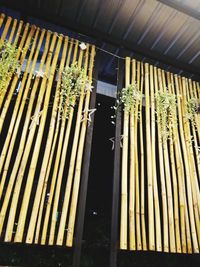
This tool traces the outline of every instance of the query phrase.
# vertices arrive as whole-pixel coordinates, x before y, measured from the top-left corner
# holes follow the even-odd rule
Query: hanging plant
[[[173,128],[177,126],[176,107],[176,96],[173,94],[167,91],[165,92],[159,92],[155,95],[156,101],[156,108],[157,118],[160,129],[161,136],[165,139],[169,138],[170,134],[171,131],[171,133],[173,132]]]
[[[60,97],[61,97],[60,108],[60,113],[62,118],[68,118],[71,108],[75,108],[74,107],[81,93],[81,89],[87,84],[88,86],[88,79],[85,73],[85,70],[79,67],[78,66],[77,61],[69,66],[66,67],[62,74],[62,79]]]
[[[129,112],[131,112],[132,109],[135,114],[136,109],[136,105],[137,101],[139,104],[142,100],[143,95],[142,94],[139,90],[137,84],[135,83],[133,84],[131,84],[126,87],[122,89],[120,99],[120,103],[123,104],[125,109]]]
[[[196,126],[195,115],[199,113],[200,111],[200,104],[199,100],[195,98],[192,98],[187,101],[186,114],[186,118],[191,121],[191,123],[195,126]]]
[[[125,110],[129,112],[133,111],[134,115],[136,115],[138,116],[139,118],[139,111],[138,109],[137,115],[136,113],[136,103],[141,104],[143,95],[139,90],[139,89],[136,83],[133,83],[122,89],[117,100],[116,99],[116,104],[114,107],[110,107],[116,111],[120,105],[123,105]],[[116,117],[116,113],[114,116],[111,116],[112,119]],[[110,122],[114,124],[114,121],[112,121]]]
[[[6,41],[2,42],[0,42],[0,96],[5,91],[8,86],[10,78],[13,74],[13,73],[19,69],[19,62],[17,59],[17,49],[14,45],[9,43]]]

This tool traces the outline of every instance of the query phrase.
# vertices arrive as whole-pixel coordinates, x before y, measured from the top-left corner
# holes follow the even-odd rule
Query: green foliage
[[[61,98],[60,109],[61,117],[64,118],[68,118],[70,110],[75,106],[77,100],[81,93],[81,90],[85,84],[87,80],[87,77],[85,73],[84,69],[78,67],[77,62],[73,63],[75,64],[71,64],[71,66],[67,66],[63,72],[62,76],[62,80],[60,96]]]
[[[17,49],[14,45],[9,43],[6,41],[2,42],[0,42],[0,96],[7,88],[9,83],[9,79],[17,69],[18,67],[19,69],[19,62],[17,59]]]
[[[139,89],[136,83],[133,83],[124,88],[123,88],[118,97],[119,99],[116,100],[116,104],[114,107],[110,107],[116,111],[117,111],[120,105],[123,105],[125,110],[129,112],[133,112],[134,115],[139,117],[139,109],[136,114],[136,103],[141,104],[143,95],[139,90]],[[116,113],[114,116],[111,116],[112,120],[113,119],[116,117]],[[113,124],[115,124],[114,120],[110,122]]]
[[[200,105],[198,100],[196,98],[192,98],[187,101],[187,105],[186,118],[190,120],[193,125],[196,126],[195,116],[198,112],[199,108]]]
[[[165,139],[167,139],[170,135],[170,131],[171,133],[173,132],[173,128],[177,126],[176,107],[176,96],[173,94],[167,91],[165,92],[159,92],[155,95],[156,101],[156,108],[157,118],[160,129],[161,136]]]
[[[126,87],[122,89],[120,99],[120,103],[124,103],[123,104],[126,110],[130,112],[132,109],[134,113],[136,110],[136,104],[137,102],[140,103],[142,99],[142,93],[140,92],[136,83],[132,84],[131,84]]]

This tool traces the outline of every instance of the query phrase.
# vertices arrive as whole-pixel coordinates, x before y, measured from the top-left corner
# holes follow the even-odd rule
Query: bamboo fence
[[[125,62],[125,89],[131,84],[136,84],[137,88],[143,95],[143,101],[136,101],[136,111],[131,108],[128,112],[125,105],[123,111],[123,128],[122,132],[123,140],[121,168],[121,212],[120,235],[120,250],[150,250],[177,253],[199,253],[200,245],[200,198],[200,160],[199,147],[200,143],[199,134],[199,100],[199,83],[157,68],[126,57]],[[159,111],[161,106],[165,107],[166,116],[165,124],[161,124],[165,115]],[[191,102],[194,106],[191,115]],[[163,103],[158,102],[161,95]],[[175,99],[173,105],[170,99]]]
[[[10,76],[8,84],[0,98],[0,132],[3,143],[0,155],[0,236],[4,242],[18,242],[73,246],[74,232],[81,175],[81,168],[87,128],[90,118],[90,112],[89,107],[91,90],[85,82],[82,84],[80,97],[76,96],[70,104],[68,117],[61,116],[62,99],[61,94],[63,73],[66,68],[77,63],[77,67],[84,70],[85,77],[88,77],[88,83],[92,83],[93,68],[95,53],[95,47],[87,44],[85,51],[79,45],[79,41],[60,34],[51,32],[16,20],[1,13],[0,18],[0,25],[2,29],[1,42],[7,42],[15,45],[17,50],[16,58],[19,63],[19,69]],[[64,105],[64,111],[68,108],[68,97]],[[67,158],[71,158],[69,165]],[[72,230],[66,232],[67,227]],[[73,146],[68,145],[72,142]]]
[[[92,77],[95,53],[95,47],[87,44],[84,51],[79,46],[79,41],[27,24],[0,13],[1,42],[12,44],[17,48],[16,59],[20,63],[17,71],[9,74],[8,81],[0,96],[0,131],[1,137],[0,160],[0,237],[5,242],[20,242],[41,244],[73,246],[76,217],[86,133],[91,114],[94,110],[89,110],[90,102],[91,88],[82,84],[79,98],[75,96],[68,107],[68,97],[62,107],[62,76],[65,69],[76,63],[78,67],[84,69],[84,75],[88,77],[88,84],[92,84]],[[133,85],[142,97],[135,99],[134,105],[130,109],[124,106],[123,113],[121,179],[120,247],[124,250],[149,250],[176,253],[199,253],[200,245],[200,118],[199,110],[200,86],[198,82],[162,70],[127,57],[125,61],[125,88]],[[68,118],[62,117],[61,106],[65,112],[69,108]],[[171,104],[170,99],[175,99],[175,106]],[[165,109],[163,114],[159,111],[161,107]],[[161,122],[166,118],[165,125]],[[158,102],[161,96],[163,102]]]

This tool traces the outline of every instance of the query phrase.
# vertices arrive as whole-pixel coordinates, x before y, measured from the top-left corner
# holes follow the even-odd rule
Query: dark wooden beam
[[[80,262],[82,243],[84,225],[85,215],[86,202],[88,183],[89,174],[90,162],[92,143],[93,130],[94,122],[94,114],[92,114],[91,117],[91,123],[88,125],[87,130],[85,144],[84,152],[83,163],[81,178],[80,190],[79,197],[76,222],[74,246],[73,263],[73,267],[80,267]],[[99,57],[99,53],[97,52],[95,59],[94,69],[93,76],[94,79],[93,84],[94,87],[91,96],[90,105],[90,109],[94,109],[96,104],[96,97],[97,83],[98,77]]]
[[[117,253],[118,249],[119,231],[119,214],[120,206],[119,208],[120,190],[120,157],[121,152],[120,151],[121,129],[121,106],[117,111],[116,118],[115,139],[114,160],[113,184],[112,203],[112,208],[111,235],[110,256],[110,263],[109,267],[117,267]],[[118,68],[117,89],[118,93],[120,92],[123,87],[124,79],[124,63],[125,62],[120,59],[119,58]]]
[[[153,60],[158,61],[167,65],[174,66],[174,67],[184,71],[190,73],[200,76],[200,69],[189,64],[165,55],[156,51],[149,49],[149,47],[142,46],[135,43],[132,43],[115,37],[110,34],[104,32],[100,30],[90,28],[81,24],[77,21],[69,20],[64,16],[55,16],[55,14],[45,13],[44,10],[35,8],[31,6],[31,8],[27,8],[26,12],[28,16],[33,16],[46,21],[59,25],[68,29],[75,32],[80,33],[80,40],[82,35],[86,35],[86,36],[94,38],[94,43],[99,42],[104,42],[112,45],[119,48],[127,50],[127,55],[133,52],[137,54]],[[19,11],[23,10],[26,5],[21,2],[11,0],[9,1],[2,0],[0,4],[6,7],[14,9]]]

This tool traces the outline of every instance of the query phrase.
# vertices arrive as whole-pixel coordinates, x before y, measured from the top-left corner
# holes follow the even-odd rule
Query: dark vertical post
[[[119,208],[120,186],[120,158],[121,158],[120,154],[120,150],[121,128],[121,107],[117,110],[116,119],[115,140],[114,161],[113,183],[112,208],[111,235],[110,256],[110,267],[116,267],[117,265],[117,252],[118,248],[119,230]],[[118,65],[117,90],[118,94],[120,92],[123,86],[124,78],[124,60],[120,59],[119,58]]]
[[[80,189],[78,207],[76,223],[74,246],[73,261],[73,267],[79,267],[80,265],[81,250],[82,244],[82,240],[84,225],[85,212],[88,181],[89,173],[90,161],[92,142],[93,131],[94,119],[94,112],[91,116],[91,121],[90,125],[88,125],[85,143],[82,172]],[[100,56],[100,52],[98,51],[97,50],[95,60],[93,78],[94,76],[93,85],[94,87],[92,91],[90,103],[90,109],[95,109],[96,99],[97,82],[98,78],[98,72]]]

